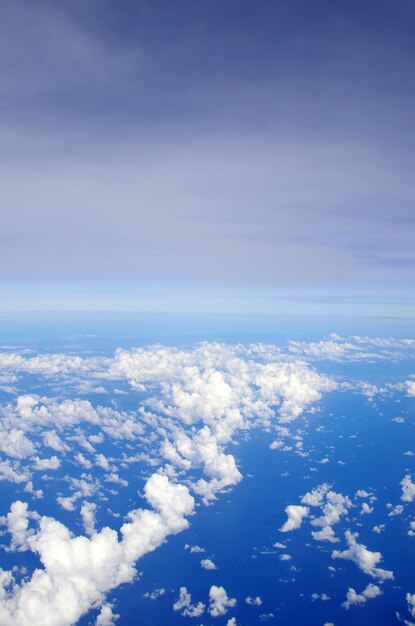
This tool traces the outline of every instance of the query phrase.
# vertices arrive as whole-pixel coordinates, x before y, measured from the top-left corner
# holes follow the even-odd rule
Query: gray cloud
[[[400,287],[404,294],[414,277],[412,174],[415,166],[410,135],[414,82],[412,74],[414,12],[410,3],[365,3],[365,7],[328,7],[317,1],[310,16],[308,3],[228,3],[207,7],[199,2],[125,4],[122,12],[111,2],[102,2],[99,9],[76,2],[66,5],[33,2],[29,6],[5,2],[1,21],[3,122],[0,126],[0,274],[4,278],[35,281],[60,280],[200,281],[239,285],[321,284],[372,285],[381,293],[389,286]]]

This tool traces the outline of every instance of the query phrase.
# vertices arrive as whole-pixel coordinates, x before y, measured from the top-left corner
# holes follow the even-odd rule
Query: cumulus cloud
[[[158,547],[168,535],[179,532],[189,526],[186,517],[193,512],[194,501],[185,486],[172,484],[166,476],[154,473],[145,484],[145,496],[152,509],[142,509],[131,511],[128,516],[128,520],[120,529],[121,541],[116,531],[106,527],[89,538],[82,536],[74,536],[63,524],[52,518],[43,516],[35,533],[27,533],[28,507],[21,503],[11,510],[13,522],[11,527],[14,545],[24,545],[37,555],[43,567],[35,570],[31,578],[15,585],[9,590],[4,587],[0,599],[0,623],[42,626],[46,623],[52,625],[69,626],[74,623],[93,606],[104,602],[105,593],[123,583],[131,581],[136,574],[135,563],[140,557]]]
[[[210,602],[209,607],[209,612],[212,617],[216,617],[218,616],[225,615],[229,608],[234,607],[237,602],[235,598],[229,598],[226,591],[224,588],[225,587],[213,585],[210,589],[209,594],[209,598]]]
[[[43,439],[44,445],[51,448],[57,452],[63,453],[69,450],[69,447],[63,443],[61,439],[54,429],[50,431],[45,431],[43,434]]]
[[[95,626],[114,626],[115,622],[121,617],[117,614],[114,614],[112,610],[114,605],[106,604],[101,607],[100,612],[95,621]]]
[[[365,514],[369,514],[373,512],[374,508],[369,506],[369,504],[365,502],[363,503],[362,504],[360,513],[361,515]]]
[[[10,457],[17,459],[23,459],[32,456],[35,452],[35,447],[22,430],[12,427],[9,431],[4,421],[0,428],[0,451],[1,451]]]
[[[412,482],[411,475],[407,474],[401,481],[402,491],[401,499],[405,502],[412,502],[415,498],[415,484]]]
[[[313,539],[317,541],[327,541],[333,543],[340,541],[336,538],[334,531],[332,527],[327,525],[323,527],[320,531],[312,531],[311,535],[312,535]]]
[[[325,483],[318,486],[311,491],[304,495],[301,500],[302,503],[310,506],[317,507],[321,506],[326,495],[330,489],[330,484]]]
[[[341,517],[347,514],[348,510],[352,505],[352,503],[348,497],[333,491],[329,491],[326,495],[326,500],[322,509],[322,515],[311,522],[313,526],[331,526],[339,522]]]
[[[97,507],[95,503],[88,502],[84,502],[82,506],[80,511],[82,519],[84,529],[87,535],[93,535],[95,532],[95,515]]]
[[[181,587],[179,591],[179,598],[173,605],[173,610],[180,611],[182,616],[193,617],[197,617],[203,614],[205,609],[205,604],[199,602],[196,604],[192,604],[191,595],[188,591],[186,587]]]
[[[411,616],[415,618],[415,594],[410,594],[409,591],[406,595],[406,599],[409,612],[410,612]]]
[[[203,559],[201,562],[201,567],[207,570],[214,570],[218,569],[216,565],[212,560],[207,558],[208,559]]]
[[[288,518],[279,531],[284,532],[288,532],[300,528],[303,520],[309,513],[309,508],[304,506],[298,505],[288,505],[285,509]]]
[[[366,546],[357,542],[358,534],[346,530],[345,537],[349,547],[349,548],[341,552],[336,550],[331,554],[333,559],[341,559],[350,560],[356,564],[362,571],[372,577],[382,581],[385,580],[394,578],[393,571],[383,569],[376,566],[382,561],[382,556],[380,552],[373,552],[368,550]]]
[[[372,583],[369,583],[365,589],[359,594],[352,588],[350,587],[346,595],[346,600],[342,604],[343,608],[349,609],[353,605],[362,605],[366,603],[368,599],[372,599],[378,597],[382,592],[379,586]]]
[[[39,457],[34,457],[34,462],[33,469],[38,471],[51,470],[57,470],[60,466],[60,461],[57,456],[53,456],[49,458],[40,459]]]

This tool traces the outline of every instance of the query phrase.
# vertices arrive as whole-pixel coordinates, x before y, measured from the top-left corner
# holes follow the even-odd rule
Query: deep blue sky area
[[[315,313],[413,316],[414,158],[414,84],[415,8],[409,0],[388,1],[193,1],[157,2],[3,2],[0,11],[0,179],[0,273],[2,310],[109,310],[252,313]]]

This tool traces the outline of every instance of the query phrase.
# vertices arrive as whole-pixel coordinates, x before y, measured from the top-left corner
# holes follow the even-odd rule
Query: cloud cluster
[[[29,530],[27,504],[18,502],[14,503],[8,517],[8,523],[15,549],[29,549],[38,556],[43,568],[36,569],[30,579],[19,584],[15,583],[10,572],[4,577],[0,598],[0,623],[41,626],[45,623],[62,626],[70,626],[95,605],[103,603],[105,593],[125,582],[131,581],[136,574],[135,563],[142,556],[158,547],[168,535],[180,532],[188,526],[187,516],[193,512],[194,501],[185,486],[172,484],[167,477],[156,473],[151,476],[145,486],[145,497],[152,508],[134,510],[129,513],[128,520],[121,528],[121,540],[116,531],[106,527],[98,532],[92,532],[91,537],[75,536],[61,523],[51,517],[41,517],[36,531]]]
[[[334,491],[330,487],[329,483],[323,483],[304,495],[301,499],[301,505],[290,505],[286,507],[285,511],[288,515],[288,519],[280,530],[283,532],[294,530],[300,527],[304,519],[310,516],[310,510],[314,508],[321,508],[321,515],[311,519],[311,525],[322,529],[320,530],[312,531],[312,538],[318,541],[325,541],[334,542],[338,541],[333,530],[332,526],[338,523],[343,515],[344,517],[352,505],[350,498]]]
[[[22,395],[0,408],[2,434],[0,448],[10,459],[0,462],[0,478],[20,484],[34,497],[41,497],[41,490],[34,489],[33,480],[42,480],[41,472],[56,472],[72,456],[71,466],[87,473],[99,467],[100,475],[84,473],[64,476],[63,483],[71,493],[57,496],[58,504],[70,513],[78,512],[86,536],[77,536],[56,519],[44,516],[38,519],[25,503],[16,500],[9,514],[8,530],[12,538],[10,549],[31,551],[38,557],[40,565],[27,580],[19,583],[6,573],[0,603],[0,623],[40,624],[37,614],[40,606],[52,625],[66,626],[73,623],[93,606],[103,606],[99,619],[103,623],[116,619],[104,598],[108,591],[134,578],[136,560],[162,543],[168,535],[186,528],[196,497],[208,503],[241,480],[242,476],[234,456],[226,449],[238,432],[296,419],[325,393],[337,388],[334,381],[302,362],[283,358],[274,348],[260,345],[238,346],[204,343],[192,350],[161,347],[117,350],[112,358],[86,358],[61,355],[30,356],[9,353],[0,357],[0,367],[8,373],[25,372],[68,385],[73,380],[74,388],[91,380],[127,383],[141,403],[137,410],[125,412],[115,407],[97,405],[86,399],[46,397],[31,393]],[[146,482],[144,492],[151,509],[130,511],[119,533],[108,527],[97,530],[97,505],[93,500],[103,485],[112,483],[121,489],[128,484],[119,470],[138,460],[157,468]],[[222,615],[237,602],[228,597],[223,587],[211,586],[209,611],[212,616]],[[108,438],[116,444],[127,442],[133,451],[130,457],[123,453],[118,460],[105,456],[98,448]],[[193,605],[187,591],[183,590],[174,608],[187,615],[201,614],[202,604]],[[217,568],[211,559],[203,559],[202,568]]]
[[[348,361],[352,362],[367,361],[375,361],[385,359],[400,359],[412,353],[415,348],[415,340],[411,339],[405,339],[385,338],[361,336],[353,336],[346,339],[332,332],[330,338],[315,342],[302,342],[291,340],[289,342],[289,351],[296,356],[312,360],[325,360],[337,362]],[[409,388],[408,384],[408,393],[410,393]]]

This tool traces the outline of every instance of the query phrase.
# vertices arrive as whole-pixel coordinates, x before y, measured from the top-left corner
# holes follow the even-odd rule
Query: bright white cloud
[[[103,603],[105,593],[123,583],[131,581],[136,573],[134,564],[142,556],[158,547],[168,535],[179,532],[189,526],[186,517],[193,512],[194,501],[185,486],[172,484],[166,476],[154,473],[145,485],[145,495],[153,510],[141,509],[129,512],[127,523],[121,527],[121,541],[117,532],[107,527],[87,538],[83,536],[73,536],[64,525],[52,518],[41,517],[37,531],[31,534],[27,532],[28,507],[21,502],[10,511],[13,521],[11,529],[14,544],[27,547],[38,556],[43,567],[35,570],[31,578],[15,585],[8,594],[4,588],[0,600],[0,623],[39,626],[71,626],[94,605]]]
[[[284,532],[288,532],[300,528],[303,520],[309,513],[309,508],[304,506],[298,505],[288,505],[285,509],[288,518],[279,531]]]
[[[368,550],[366,546],[357,542],[358,534],[346,531],[345,535],[349,548],[344,551],[333,551],[332,558],[350,560],[356,564],[362,571],[372,577],[382,581],[385,580],[394,578],[393,572],[376,566],[382,561],[382,556],[380,552],[373,552]]]
[[[121,617],[117,614],[114,614],[112,610],[114,605],[106,604],[101,607],[100,612],[96,619],[95,626],[114,626],[115,622]]]
[[[235,598],[229,598],[226,591],[224,588],[225,587],[213,585],[210,589],[209,594],[209,598],[210,602],[209,607],[209,612],[212,617],[216,617],[218,616],[225,615],[229,608],[234,607],[237,602]]]

